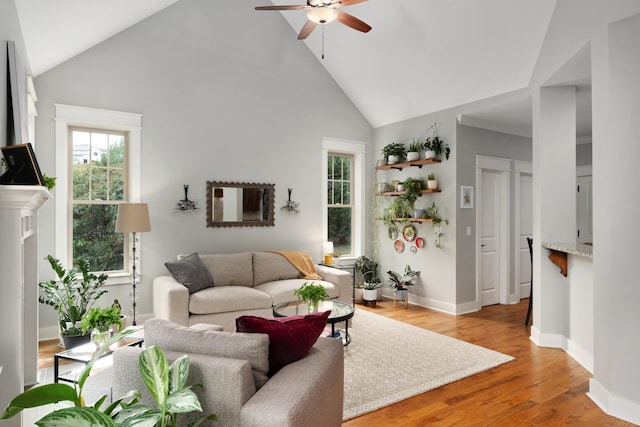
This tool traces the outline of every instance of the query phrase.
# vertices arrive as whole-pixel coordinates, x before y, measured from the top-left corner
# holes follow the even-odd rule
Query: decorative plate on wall
[[[404,243],[400,240],[399,239],[394,242],[394,249],[399,253],[404,251]]]
[[[416,233],[414,227],[411,225],[406,225],[403,229],[403,236],[405,240],[410,242],[414,240]]]
[[[424,239],[422,237],[418,237],[420,238],[417,238],[415,243],[418,249],[419,248],[423,248],[425,243]]]
[[[417,253],[417,247],[415,246],[411,246],[410,250],[413,254]]]
[[[388,237],[392,240],[393,240],[397,239],[398,235],[398,229],[394,227],[390,227],[388,230]]]

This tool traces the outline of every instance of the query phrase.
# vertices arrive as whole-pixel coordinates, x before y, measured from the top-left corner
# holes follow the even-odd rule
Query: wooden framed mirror
[[[241,227],[274,226],[274,200],[275,184],[250,183],[207,181],[207,227]]]

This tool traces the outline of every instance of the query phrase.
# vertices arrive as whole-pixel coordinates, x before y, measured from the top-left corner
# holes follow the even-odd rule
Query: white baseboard
[[[592,374],[594,373],[593,366],[594,365],[593,358],[593,354],[589,352],[579,345],[570,339],[566,340],[566,346],[565,351],[575,360],[579,363]]]
[[[602,384],[594,378],[591,378],[589,384],[589,391],[587,394],[591,399],[595,403],[607,414],[635,424],[640,425],[640,404],[621,398],[610,393],[609,390],[602,386]]]

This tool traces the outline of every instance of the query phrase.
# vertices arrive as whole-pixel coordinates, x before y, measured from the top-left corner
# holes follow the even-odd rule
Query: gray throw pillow
[[[173,278],[184,286],[189,290],[189,295],[206,288],[213,286],[213,282],[208,268],[204,265],[197,252],[195,252],[179,260],[171,262],[166,262],[165,266]]]

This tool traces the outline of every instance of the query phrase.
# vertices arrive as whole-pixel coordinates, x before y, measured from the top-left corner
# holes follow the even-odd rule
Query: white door
[[[500,243],[501,239],[500,216],[500,173],[492,170],[481,170],[481,198],[480,202],[481,216],[480,241],[481,245],[480,256],[480,280],[481,306],[496,304],[500,302]]]
[[[578,176],[577,208],[578,242],[581,243],[593,243],[592,205],[592,176]]]
[[[520,298],[528,298],[530,294],[531,278],[531,261],[529,249],[527,241],[527,237],[532,237],[532,175],[520,174],[519,190],[520,198],[519,204],[520,220],[520,232],[518,241],[519,261],[519,279],[518,281]]]

